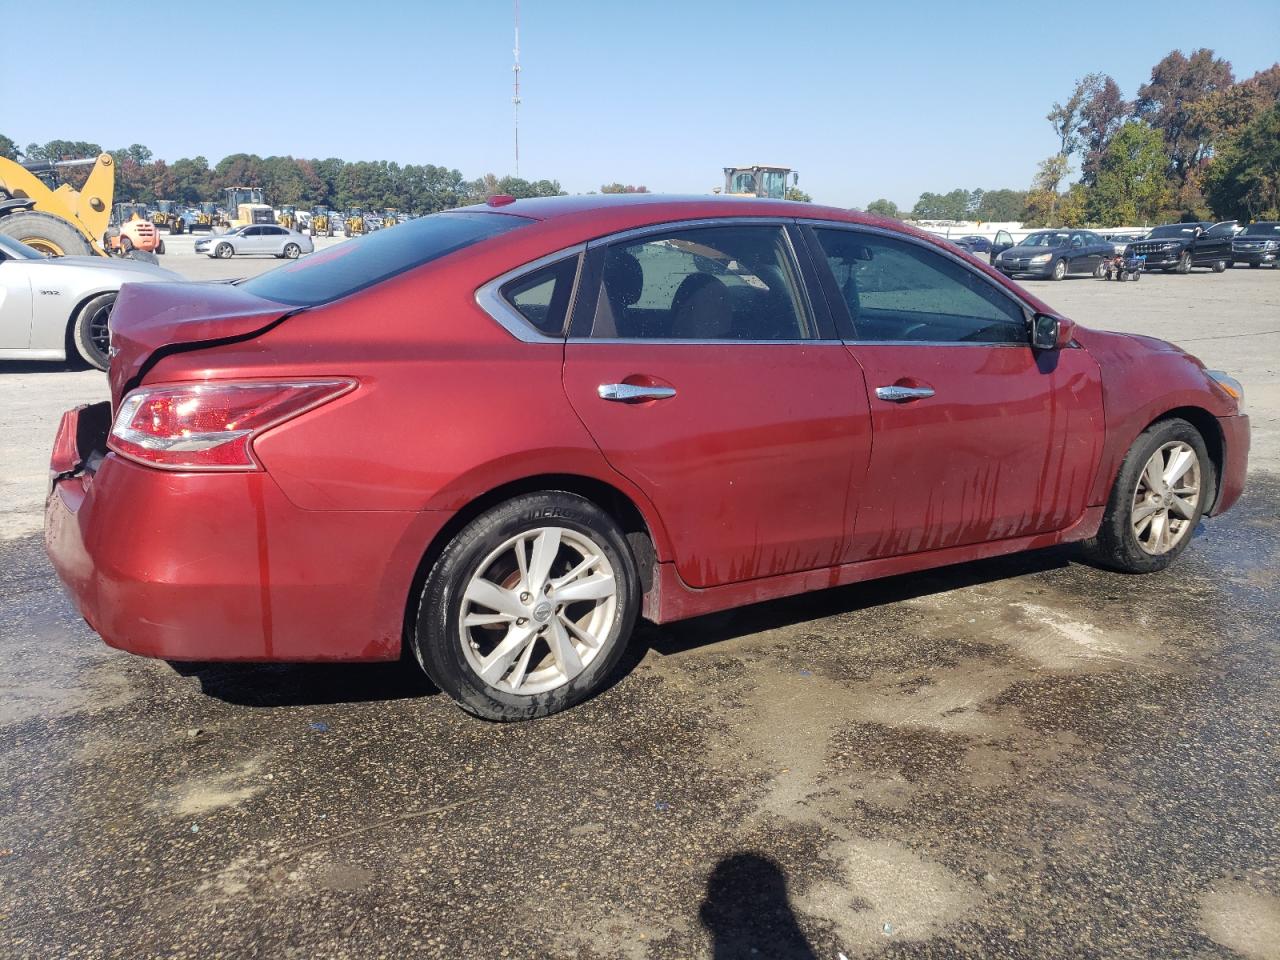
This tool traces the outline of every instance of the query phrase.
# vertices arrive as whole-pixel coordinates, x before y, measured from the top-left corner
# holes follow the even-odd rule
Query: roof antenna
[[[519,132],[518,127],[520,99],[520,74],[521,68],[519,60],[520,51],[519,46],[519,0],[514,0],[514,58],[513,73],[514,77],[512,102],[513,106],[513,124],[515,168],[515,176],[519,178]]]

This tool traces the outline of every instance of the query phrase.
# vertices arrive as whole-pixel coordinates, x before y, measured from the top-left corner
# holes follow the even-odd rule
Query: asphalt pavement
[[[0,406],[10,424],[0,545],[0,957],[546,957],[585,958],[1126,957],[1280,957],[1280,613],[1279,272],[1239,271],[1116,284],[1082,280],[1033,287],[1080,322],[1175,338],[1245,380],[1255,424],[1255,466],[1239,507],[1204,524],[1186,556],[1167,572],[1137,578],[1094,569],[1065,547],[828,591],[642,632],[608,691],[570,712],[535,723],[492,726],[463,714],[410,664],[327,666],[169,665],[106,649],[63,598],[37,536],[42,463],[61,407],[102,392],[100,375],[32,364],[0,366]],[[190,271],[275,266],[276,261],[200,261],[188,254]]]

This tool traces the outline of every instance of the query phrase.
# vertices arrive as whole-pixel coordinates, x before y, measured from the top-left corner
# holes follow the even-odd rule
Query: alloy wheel
[[[1138,545],[1146,554],[1159,555],[1170,552],[1188,535],[1200,502],[1202,475],[1198,454],[1190,445],[1179,439],[1164,444],[1151,455],[1138,479],[1131,507],[1131,525]]]
[[[619,616],[618,579],[602,548],[584,533],[560,527],[539,527],[515,535],[487,555],[469,581],[463,595],[459,621],[459,637],[467,663],[488,686],[509,693],[527,695],[542,693],[564,686],[584,671],[602,650]]]
[[[88,326],[89,339],[94,350],[98,352],[104,361],[109,357],[110,342],[109,318],[114,301],[98,308],[89,319]]]

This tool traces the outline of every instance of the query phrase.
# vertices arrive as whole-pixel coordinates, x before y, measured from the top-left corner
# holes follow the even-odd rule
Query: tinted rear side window
[[[457,212],[429,216],[341,243],[286,266],[244,282],[241,287],[257,296],[287,304],[309,306],[330,302],[451,253],[532,222],[520,217],[483,213]]]

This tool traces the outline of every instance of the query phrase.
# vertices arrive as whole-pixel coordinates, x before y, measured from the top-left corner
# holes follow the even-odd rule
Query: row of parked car
[[[1009,231],[999,230],[993,239],[974,235],[949,241],[973,254],[986,253],[991,264],[1006,275],[1060,280],[1071,274],[1103,275],[1108,260],[1116,256],[1143,257],[1145,269],[1186,274],[1198,266],[1221,272],[1234,265],[1275,267],[1280,249],[1280,221],[1259,221],[1243,227],[1236,221],[1166,224],[1138,234],[1123,231],[1107,232],[1066,228],[1036,231],[1016,243]]]

